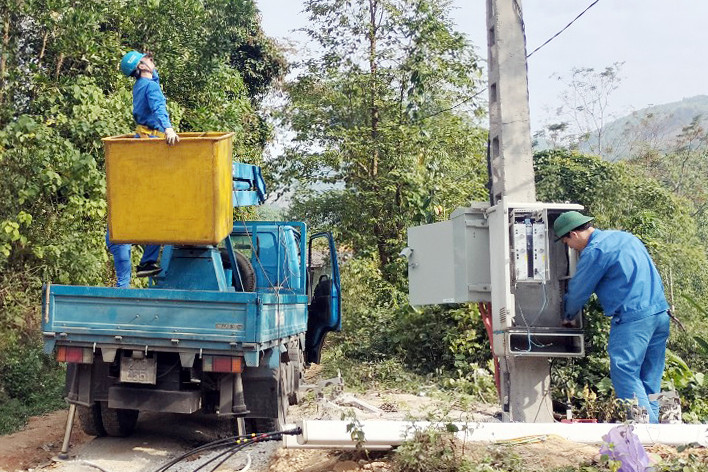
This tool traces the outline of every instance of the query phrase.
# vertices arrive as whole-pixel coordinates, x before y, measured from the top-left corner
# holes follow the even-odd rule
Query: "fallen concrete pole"
[[[507,441],[532,436],[558,436],[573,442],[592,444],[601,444],[603,435],[619,424],[605,423],[590,424],[585,423],[452,423],[458,428],[457,436],[461,441],[479,442]],[[322,449],[352,449],[357,446],[347,429],[352,423],[347,421],[305,420],[294,425],[302,428],[302,433],[298,436],[286,436],[283,445],[287,448]],[[364,446],[369,450],[386,450],[396,446],[413,437],[416,431],[432,427],[444,428],[447,423],[441,423],[374,420],[376,421],[361,421],[357,427],[364,432],[365,441]],[[696,443],[702,446],[708,446],[708,424],[634,424],[634,431],[644,445],[662,444],[675,446]]]

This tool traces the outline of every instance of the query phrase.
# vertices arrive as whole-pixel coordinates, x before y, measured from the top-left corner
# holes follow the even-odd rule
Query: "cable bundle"
[[[191,456],[208,451],[225,448],[225,450],[194,469],[194,472],[205,470],[208,465],[218,461],[208,472],[214,472],[229,459],[238,452],[255,443],[282,439],[282,435],[299,435],[302,431],[300,427],[295,429],[286,431],[277,431],[259,434],[254,433],[246,435],[238,436],[217,440],[203,445],[189,451],[173,459],[155,470],[155,472],[164,472],[173,466]]]

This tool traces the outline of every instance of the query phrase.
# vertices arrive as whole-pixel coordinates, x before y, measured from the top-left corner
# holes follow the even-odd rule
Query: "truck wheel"
[[[255,271],[249,259],[241,253],[237,251],[235,251],[236,260],[241,279],[239,279],[239,275],[234,270],[233,272],[231,284],[235,287],[236,291],[245,292],[253,292],[256,288],[256,282]],[[225,269],[232,269],[230,260],[226,248],[221,248],[220,253],[223,265]]]
[[[100,402],[101,417],[103,425],[108,436],[121,437],[129,436],[134,431],[139,414],[139,410],[119,409],[109,408],[106,402]]]
[[[107,435],[102,422],[100,406],[98,403],[94,403],[89,407],[81,405],[77,405],[77,409],[79,420],[81,427],[85,434],[93,436],[102,437]]]
[[[256,282],[255,271],[252,264],[248,258],[236,250],[235,254],[238,267],[242,280],[239,279],[238,274],[233,273],[234,285],[237,291],[252,292],[256,290]]]
[[[302,394],[300,389],[300,385],[304,376],[304,353],[301,348],[299,340],[293,340],[288,347],[288,353],[290,361],[287,365],[291,376],[291,380],[289,383],[292,388],[292,392],[288,392],[288,397],[289,405],[295,405],[299,404],[302,398]]]
[[[233,437],[238,436],[238,432],[237,421],[235,417],[229,417],[217,417],[215,426],[214,430],[218,439],[224,439]]]

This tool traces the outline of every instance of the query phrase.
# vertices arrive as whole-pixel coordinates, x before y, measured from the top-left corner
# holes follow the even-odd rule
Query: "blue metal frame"
[[[45,352],[50,353],[56,343],[119,348],[134,348],[225,351],[243,353],[248,365],[258,365],[258,352],[270,347],[281,339],[303,333],[307,326],[307,296],[248,292],[233,292],[157,289],[123,289],[108,287],[91,287],[53,285],[45,287],[42,327],[45,339]]]
[[[259,166],[241,163],[232,163],[233,189],[233,207],[239,207],[257,205],[263,203],[266,197],[266,186]]]

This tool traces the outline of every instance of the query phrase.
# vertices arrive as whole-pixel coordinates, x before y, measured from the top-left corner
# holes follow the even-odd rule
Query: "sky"
[[[529,89],[532,132],[541,128],[543,124],[554,121],[553,112],[561,103],[559,96],[565,87],[554,75],[568,76],[573,68],[588,67],[600,70],[617,62],[622,62],[620,88],[610,97],[609,116],[619,117],[648,106],[672,102],[697,95],[708,94],[708,61],[705,57],[708,44],[708,0],[601,0],[563,33],[529,59]],[[529,53],[562,29],[594,1],[591,0],[518,0],[522,5]],[[262,15],[262,27],[269,36],[303,42],[305,37],[293,31],[308,24],[301,0],[256,0]],[[480,56],[486,58],[485,19],[485,0],[453,0],[452,16],[458,31],[465,33],[476,47]]]

